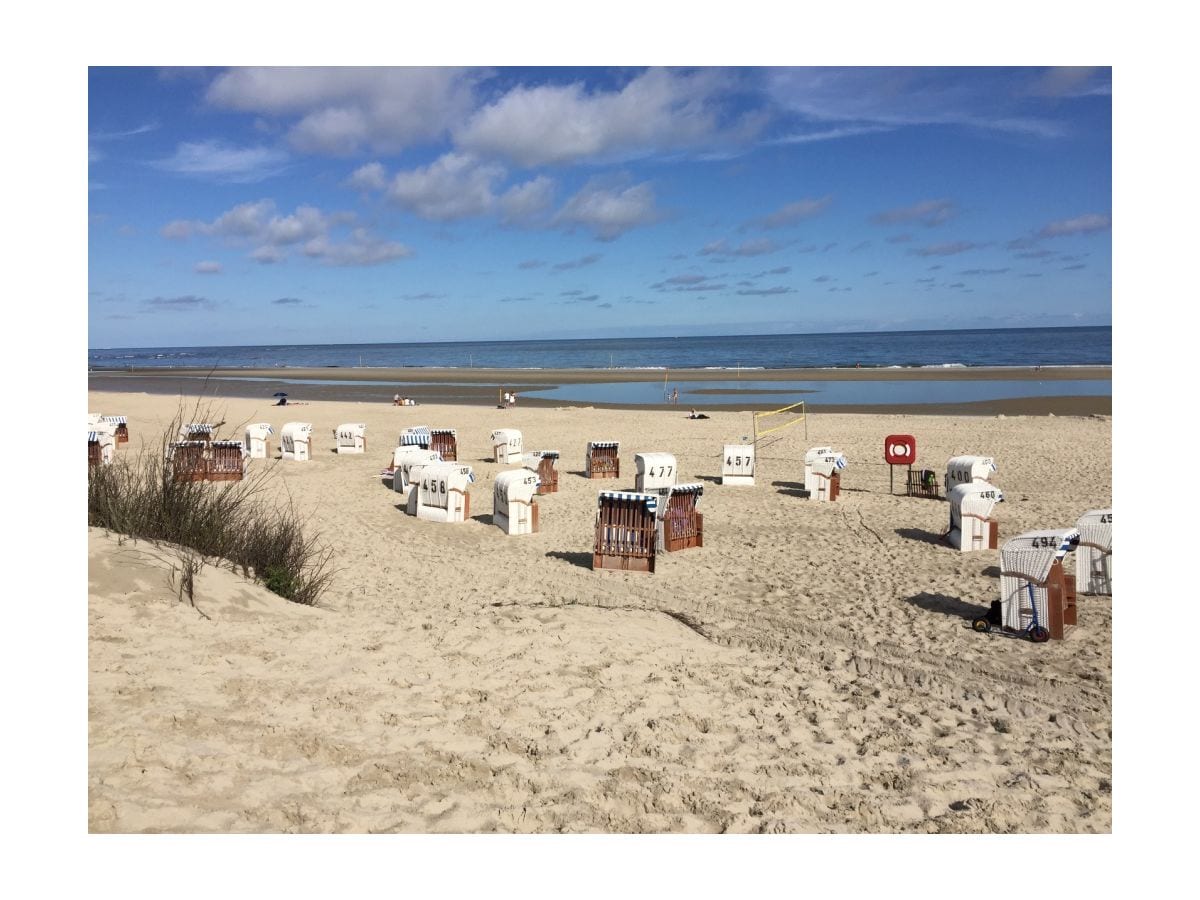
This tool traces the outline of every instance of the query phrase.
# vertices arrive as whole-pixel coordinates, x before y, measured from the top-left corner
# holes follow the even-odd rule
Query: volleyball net
[[[805,438],[807,439],[807,419],[805,401],[801,401],[776,410],[752,413],[755,453],[760,449],[771,445],[784,437],[780,435],[765,442],[759,443],[765,436],[785,430],[799,424],[804,423]],[[780,419],[774,419],[770,417],[784,417]]]

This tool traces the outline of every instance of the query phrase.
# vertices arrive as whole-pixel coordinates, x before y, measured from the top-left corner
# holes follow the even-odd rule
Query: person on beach
[[[510,407],[515,407],[517,400],[517,396],[516,392],[512,392],[509,396],[510,396]]]
[[[678,403],[679,392],[677,387],[675,387],[672,392],[671,397],[671,401],[672,405],[677,405]]]
[[[397,406],[401,405],[401,397],[398,393],[394,395],[393,406]]]
[[[694,408],[692,408],[688,417],[690,419],[707,419],[709,418],[706,414],[698,413]]]

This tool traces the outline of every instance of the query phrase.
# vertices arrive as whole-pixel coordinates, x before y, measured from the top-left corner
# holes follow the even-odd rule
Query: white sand
[[[1073,524],[1080,512],[1111,504],[1111,420],[817,415],[762,452],[758,484],[750,489],[704,484],[705,547],[659,557],[656,575],[591,571],[592,530],[598,489],[633,488],[634,452],[660,450],[677,455],[683,480],[715,479],[722,445],[750,432],[750,414],[719,412],[693,423],[685,413],[320,403],[279,409],[251,400],[228,400],[219,416],[230,423],[308,421],[316,426],[313,462],[265,462],[334,550],[339,571],[322,609],[292,605],[230,571],[207,566],[196,581],[196,612],[170,586],[171,552],[92,531],[89,537],[89,824],[92,831],[769,831],[1111,831],[1111,600],[1081,597],[1080,624],[1065,641],[1040,644],[973,633],[967,620],[998,596],[998,551],[961,554],[936,542],[949,516],[945,502],[889,496],[882,438],[893,431],[917,435],[919,465],[941,472],[949,456],[974,452],[997,457],[1002,540],[1025,530]],[[475,467],[470,522],[449,526],[410,519],[378,477],[402,426],[457,427],[460,460]],[[497,427],[519,427],[527,449],[560,449],[560,492],[540,498],[540,534],[508,538],[490,523],[494,473],[488,436]],[[806,447],[830,443],[849,457],[838,502],[825,505],[795,497]],[[178,402],[168,397],[92,393],[88,409],[129,416],[135,446],[169,422]],[[581,478],[585,443],[620,440],[623,477],[617,482]],[[367,455],[334,455],[331,430],[340,422],[367,422]]]

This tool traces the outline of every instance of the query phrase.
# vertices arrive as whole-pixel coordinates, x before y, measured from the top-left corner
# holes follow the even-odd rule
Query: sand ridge
[[[946,503],[889,495],[882,437],[897,432],[917,434],[919,463],[939,471],[951,454],[981,452],[997,458],[1002,540],[1020,531],[1071,523],[1082,511],[1112,503],[1110,419],[817,415],[762,452],[759,482],[753,489],[716,485],[720,447],[750,431],[749,414],[717,412],[701,423],[671,412],[391,405],[339,402],[275,409],[261,401],[228,399],[226,421],[311,421],[317,442],[312,463],[265,462],[333,548],[339,571],[323,609],[295,608],[231,572],[206,569],[197,580],[196,603],[207,619],[178,599],[170,584],[170,554],[106,568],[131,548],[94,531],[90,536],[89,824],[92,831],[1111,831],[1111,600],[1082,598],[1079,628],[1064,641],[1043,645],[971,633],[967,619],[998,595],[998,552],[959,554],[936,542],[948,516]],[[632,486],[635,451],[673,451],[684,480],[704,480],[705,547],[661,557],[655,576],[591,571],[589,553],[597,489]],[[476,468],[470,522],[451,527],[407,518],[378,477],[402,426],[457,427],[460,459]],[[560,493],[540,498],[542,533],[508,538],[490,523],[493,464],[487,435],[496,427],[519,427],[527,449],[560,449]],[[796,496],[806,447],[832,443],[850,458],[838,503],[820,504]],[[177,402],[162,396],[92,393],[88,408],[129,417],[136,442],[169,421]],[[620,440],[623,477],[616,483],[581,478],[585,443]],[[367,422],[368,452],[362,457],[333,455],[331,429],[341,422]]]

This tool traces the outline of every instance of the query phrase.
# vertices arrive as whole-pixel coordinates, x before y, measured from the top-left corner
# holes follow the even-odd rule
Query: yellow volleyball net
[[[752,413],[753,425],[754,444],[757,451],[760,447],[760,441],[763,437],[803,423],[807,440],[807,418],[805,401],[801,401],[776,410]],[[761,445],[765,447],[784,437],[780,435]],[[779,419],[772,419],[772,417],[784,417]]]

